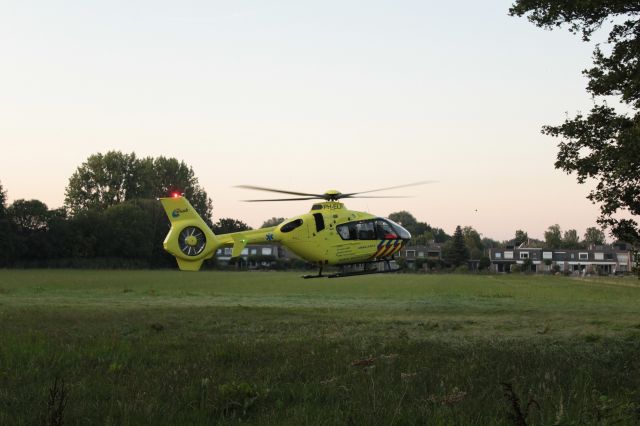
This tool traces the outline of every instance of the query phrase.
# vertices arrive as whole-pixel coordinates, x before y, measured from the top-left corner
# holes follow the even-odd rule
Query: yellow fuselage
[[[401,249],[410,238],[410,234],[399,225],[367,213],[347,210],[341,202],[329,201],[314,204],[310,212],[289,219],[274,227],[216,235],[209,229],[184,197],[173,197],[160,199],[171,222],[172,227],[164,242],[164,248],[176,257],[181,270],[199,270],[203,260],[213,257],[217,248],[224,247],[232,247],[232,257],[238,257],[247,244],[274,243],[281,244],[300,257],[310,262],[320,265],[340,265],[358,263],[390,258]]]

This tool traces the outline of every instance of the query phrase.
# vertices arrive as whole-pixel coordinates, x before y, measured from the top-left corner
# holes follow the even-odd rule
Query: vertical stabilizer
[[[171,223],[171,228],[163,243],[164,249],[176,258],[180,270],[198,271],[204,260],[213,257],[217,248],[221,245],[219,240],[191,205],[185,197],[179,197],[161,198],[160,201]]]

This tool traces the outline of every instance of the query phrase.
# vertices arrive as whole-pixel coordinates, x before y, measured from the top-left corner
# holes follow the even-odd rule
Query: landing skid
[[[398,267],[392,267],[390,260],[385,260],[383,261],[368,262],[362,263],[357,263],[341,265],[341,271],[325,275],[322,274],[322,267],[319,268],[318,274],[312,275],[305,275],[301,278],[307,279],[318,278],[337,278],[362,275],[367,275],[389,273],[397,272],[402,268]],[[362,270],[354,270],[348,271],[347,268],[359,267],[362,266]],[[382,270],[379,269],[379,265],[384,261]]]

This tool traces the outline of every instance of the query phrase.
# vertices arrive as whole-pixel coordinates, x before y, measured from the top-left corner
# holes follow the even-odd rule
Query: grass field
[[[305,281],[292,272],[223,272],[0,270],[0,425],[39,424],[238,424],[495,424],[640,424],[640,281],[632,278],[575,278],[513,275],[381,275]]]

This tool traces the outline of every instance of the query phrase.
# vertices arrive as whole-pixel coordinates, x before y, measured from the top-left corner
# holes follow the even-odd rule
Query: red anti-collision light
[[[181,195],[177,192],[175,192],[172,194],[173,198],[177,198]]]

